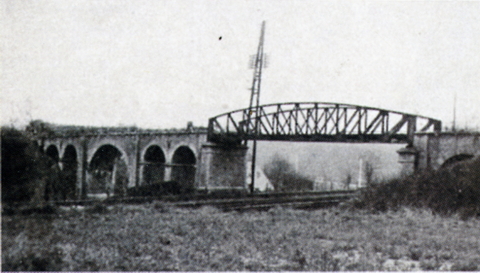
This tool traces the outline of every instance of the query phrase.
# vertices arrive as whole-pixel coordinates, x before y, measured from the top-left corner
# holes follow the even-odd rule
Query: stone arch
[[[62,161],[63,165],[62,174],[63,181],[62,182],[62,191],[63,199],[66,200],[68,199],[71,200],[76,198],[76,188],[78,165],[78,154],[75,146],[70,144],[66,146],[63,154]]]
[[[60,160],[59,155],[59,151],[56,145],[51,144],[51,145],[48,146],[45,152],[47,156],[48,156],[56,162],[59,163]]]
[[[60,185],[60,179],[59,175],[61,171],[60,168],[60,164],[59,151],[56,145],[50,144],[45,151],[45,153],[51,160],[47,163],[49,168],[48,168],[43,191],[45,201],[60,199],[62,191]]]
[[[474,158],[474,155],[470,154],[462,153],[463,154],[458,154],[451,157],[444,161],[440,168],[443,168],[451,166],[458,162]]]
[[[197,160],[195,154],[189,146],[179,146],[175,151],[172,157],[172,169],[171,180],[175,181],[179,184],[181,191],[187,191],[193,189],[195,177],[196,169],[196,164]]]
[[[107,194],[107,196],[114,195],[126,195],[126,188],[128,184],[128,168],[122,152],[116,146],[109,144],[104,144],[97,149],[93,155],[88,165],[89,180],[88,187],[88,194]]]
[[[165,171],[165,165],[166,161],[165,154],[160,146],[156,145],[150,145],[146,150],[143,157],[144,162],[143,173],[143,179],[142,184],[150,184],[159,183],[164,181]]]
[[[172,160],[169,162],[173,162],[173,158],[176,151],[177,152],[179,148],[184,147],[183,149],[187,148],[188,149],[192,152],[196,160],[197,158],[197,147],[187,142],[181,142],[174,145],[172,146],[170,150],[169,148],[169,152],[166,156]]]
[[[122,158],[127,164],[128,166],[129,160],[129,156],[126,152],[124,145],[119,144],[114,141],[111,141],[111,139],[105,139],[101,141],[95,141],[89,145],[88,149],[87,158],[87,162],[91,162],[95,154],[101,147],[106,146],[112,146],[120,152]]]

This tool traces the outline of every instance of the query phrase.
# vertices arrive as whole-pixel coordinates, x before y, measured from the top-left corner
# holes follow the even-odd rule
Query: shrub
[[[462,217],[467,218],[473,216],[480,215],[480,179],[480,157],[475,160],[472,160],[456,163],[448,167],[435,171],[427,171],[401,179],[397,178],[384,183],[369,185],[364,191],[359,199],[353,202],[356,207],[363,208],[372,209],[376,211],[383,211],[391,209],[395,210],[402,206],[409,206],[421,208],[428,208],[438,213],[444,214],[459,213]]]
[[[60,171],[54,161],[43,153],[38,145],[23,132],[9,127],[1,127],[1,147],[2,169],[1,179],[2,181],[2,201],[5,205],[10,206],[17,202],[26,202],[31,201],[35,194],[40,198],[52,198],[60,185]]]

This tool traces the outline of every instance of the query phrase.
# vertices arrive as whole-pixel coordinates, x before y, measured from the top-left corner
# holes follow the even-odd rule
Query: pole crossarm
[[[241,109],[216,116],[209,119],[208,140],[212,142],[223,143],[239,143],[243,140],[255,139],[260,140],[337,142],[372,142],[395,143],[411,143],[418,127],[418,132],[440,132],[442,121],[422,116],[370,107],[346,104],[319,102],[306,102],[298,103],[292,102],[263,105],[254,110],[250,108]]]

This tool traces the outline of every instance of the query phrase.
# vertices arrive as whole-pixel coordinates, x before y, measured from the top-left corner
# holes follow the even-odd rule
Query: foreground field
[[[380,214],[336,209],[309,211],[275,208],[265,212],[223,212],[210,207],[195,209],[181,209],[168,207],[159,203],[142,205],[119,205],[86,209],[70,209],[54,215],[2,216],[2,270],[54,270],[83,271],[96,270],[133,271],[142,270],[146,271],[179,270],[185,271],[206,270],[229,271],[304,270],[480,270],[480,222],[479,218],[462,221],[455,217],[445,218],[423,211],[404,210]]]

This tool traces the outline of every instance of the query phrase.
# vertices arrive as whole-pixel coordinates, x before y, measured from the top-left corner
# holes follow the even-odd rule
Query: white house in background
[[[254,188],[255,186],[255,191],[273,191],[274,189],[273,185],[272,184],[263,171],[264,170],[258,170],[258,168],[255,172],[256,174],[255,179],[255,183]],[[250,179],[251,175],[251,171],[249,171],[248,176]]]

